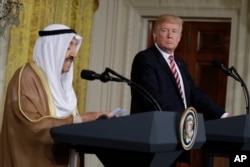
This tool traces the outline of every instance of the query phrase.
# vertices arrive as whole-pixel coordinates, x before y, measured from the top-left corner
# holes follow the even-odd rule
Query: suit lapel
[[[157,46],[153,46],[154,51],[160,66],[159,68],[162,68],[162,73],[163,71],[164,75],[168,75],[175,86],[175,88],[178,92],[179,91],[178,84],[177,86],[176,80],[173,75],[171,70],[168,64],[165,59],[164,59],[162,54],[160,52],[156,47]]]
[[[171,80],[175,83],[177,90],[178,88],[178,87],[176,83],[175,79],[169,66],[165,59],[164,59],[162,54],[160,52],[156,47],[157,46],[153,46],[154,51],[156,56],[159,63],[160,68],[162,68],[163,73],[170,76]]]

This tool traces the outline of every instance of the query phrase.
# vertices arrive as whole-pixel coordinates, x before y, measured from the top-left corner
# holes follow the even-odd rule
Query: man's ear
[[[157,40],[157,36],[153,33],[153,40],[156,41]]]

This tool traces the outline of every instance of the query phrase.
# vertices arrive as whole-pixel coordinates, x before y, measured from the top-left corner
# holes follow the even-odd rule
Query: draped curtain
[[[88,68],[88,63],[90,51],[90,45],[92,20],[93,12],[97,9],[98,5],[98,0],[22,0],[24,8],[23,9],[20,16],[20,25],[17,27],[13,26],[11,31],[9,47],[7,61],[6,78],[5,89],[11,77],[16,69],[21,66],[28,61],[32,61],[33,48],[36,40],[38,36],[38,31],[44,28],[49,24],[59,23],[64,24],[76,30],[77,33],[83,37],[83,42],[81,47],[78,53],[78,57],[74,60],[74,80],[73,85],[75,89],[77,95],[78,101],[78,111],[83,114],[85,107],[86,81],[82,80],[80,76],[81,69]]]

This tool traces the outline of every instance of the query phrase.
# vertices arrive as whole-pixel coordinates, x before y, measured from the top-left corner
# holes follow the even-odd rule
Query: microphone
[[[93,71],[89,70],[82,70],[81,73],[81,78],[84,79],[92,81],[93,80],[98,79],[96,80],[101,80],[103,82],[114,81],[118,82],[122,82],[122,80],[121,79],[112,77],[105,71],[101,74],[99,74]]]
[[[239,78],[233,74],[235,73],[231,72],[234,70],[234,67],[228,68],[230,69],[227,68],[221,63],[217,60],[214,60],[212,63],[212,64],[223,71],[224,71],[224,72],[227,76],[231,76],[232,77],[236,80],[239,81]]]
[[[250,98],[248,89],[245,83],[241,77],[238,73],[236,69],[233,66],[228,69],[229,68],[224,67],[224,65],[219,62],[220,61],[215,60],[211,63],[213,63],[213,65],[220,69],[224,71],[226,75],[230,76],[240,83],[243,89],[244,94],[246,103],[246,114],[249,114],[250,110]]]
[[[81,73],[81,77],[82,79],[91,80],[100,79],[100,74],[97,74],[96,72],[89,70],[82,70]]]
[[[231,75],[233,73],[230,71],[231,70],[225,67],[224,66],[223,64],[216,60],[215,60],[212,62],[214,66],[215,66],[223,71],[225,71],[223,72],[227,75]]]
[[[156,110],[162,111],[161,107],[160,106],[154,97],[146,90],[141,86],[131,80],[128,79],[117,73],[111,69],[110,68],[106,68],[104,72],[102,74],[98,74],[93,71],[89,70],[82,70],[81,73],[81,78],[84,79],[89,80],[93,80],[97,79],[103,81],[101,82],[113,81],[120,82],[124,82],[126,83],[133,88],[143,95],[145,95],[149,102],[153,103]],[[112,77],[108,74],[110,73],[117,77],[117,78]]]

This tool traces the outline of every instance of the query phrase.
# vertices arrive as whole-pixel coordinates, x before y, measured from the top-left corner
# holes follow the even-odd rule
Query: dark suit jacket
[[[131,80],[141,86],[151,94],[156,100],[159,104],[163,111],[175,111],[182,112],[185,110],[183,101],[181,97],[174,77],[167,63],[155,45],[147,49],[138,53],[135,57],[132,66],[131,76]],[[212,119],[220,118],[225,111],[220,108],[200,89],[196,86],[189,73],[185,63],[181,58],[175,55],[175,60],[181,73],[184,85],[186,98],[187,106],[192,106],[198,111],[203,113],[207,118]],[[142,112],[151,111],[155,111],[156,109],[152,103],[146,98],[135,90],[136,89],[131,88],[132,99],[131,104],[131,114]]]

